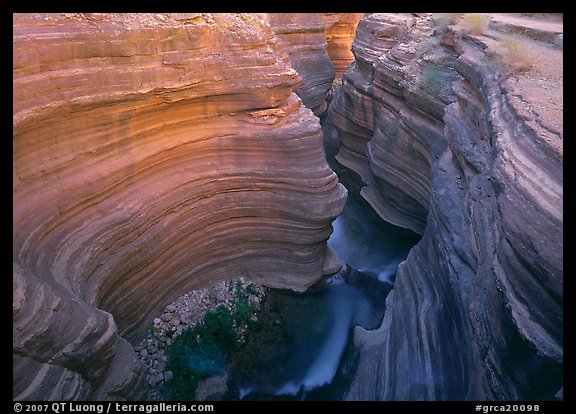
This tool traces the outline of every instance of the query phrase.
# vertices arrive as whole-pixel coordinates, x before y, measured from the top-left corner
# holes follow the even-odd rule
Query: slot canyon
[[[563,400],[563,15],[552,13],[134,13],[13,13],[13,399],[20,401],[96,400],[150,400],[155,382],[170,382],[166,374],[152,380],[139,345],[158,326],[177,328],[162,312],[182,297],[240,279],[213,296],[216,304],[228,304],[248,291],[251,304],[258,292],[267,292],[258,313],[259,329],[226,367],[225,387],[218,399],[269,399],[287,395],[294,399],[369,400],[463,400],[514,401]],[[281,377],[257,368],[258,364],[276,368]],[[274,336],[274,345],[262,344]]]

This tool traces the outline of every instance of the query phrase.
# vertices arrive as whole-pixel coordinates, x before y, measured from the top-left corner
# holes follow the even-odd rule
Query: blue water
[[[382,221],[375,218],[374,213],[368,214],[367,207],[363,206],[354,197],[349,197],[347,204],[342,214],[333,223],[334,231],[327,244],[349,265],[361,272],[373,275],[383,282],[393,283],[395,274],[399,265],[407,256],[410,249],[420,238],[417,234]]]

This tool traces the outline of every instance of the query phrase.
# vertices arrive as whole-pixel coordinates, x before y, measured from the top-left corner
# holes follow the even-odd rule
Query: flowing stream
[[[335,220],[333,233],[327,242],[347,264],[343,270],[306,292],[298,294],[290,291],[272,290],[268,296],[269,307],[263,312],[263,331],[248,345],[249,351],[239,363],[233,365],[232,376],[237,387],[238,398],[254,400],[285,399],[311,400],[318,399],[327,400],[340,399],[345,389],[347,377],[353,368],[352,329],[356,324],[370,330],[380,326],[385,310],[385,299],[392,286],[399,263],[405,259],[410,249],[420,238],[414,233],[382,222],[374,218],[365,207],[350,196],[342,215]]]

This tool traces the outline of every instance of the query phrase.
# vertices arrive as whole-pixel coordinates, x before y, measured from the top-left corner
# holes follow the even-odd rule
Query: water
[[[368,329],[375,329],[380,325],[385,309],[385,299],[392,286],[398,264],[405,259],[410,249],[420,238],[412,232],[384,223],[367,213],[366,208],[350,196],[348,202],[341,216],[333,223],[334,231],[328,243],[347,264],[345,269],[304,294],[300,294],[289,291],[273,290],[268,295],[268,306],[261,315],[263,328],[247,346],[247,352],[233,363],[232,376],[240,399],[264,400],[275,399],[340,399],[345,387],[346,367],[350,367],[350,343],[353,327],[358,325]]]
[[[383,282],[393,283],[398,266],[406,257],[412,246],[421,238],[413,232],[392,225],[377,219],[371,214],[367,214],[367,207],[362,206],[354,197],[349,197],[347,204],[342,214],[333,223],[334,231],[327,243],[345,262],[361,272],[373,275]]]
[[[333,223],[334,231],[327,243],[347,265],[342,271],[302,294],[286,291],[270,290],[260,316],[262,327],[248,342],[244,351],[231,364],[231,384],[233,398],[252,400],[340,400],[354,371],[356,352],[352,344],[353,326],[361,326],[366,329],[375,329],[380,326],[385,310],[385,300],[394,283],[397,268],[420,238],[417,234],[382,221],[371,208],[355,199],[351,194],[360,190],[349,171],[336,162],[335,157],[339,144],[338,135],[329,118],[325,114],[321,119],[327,162],[349,189],[349,197],[344,211]]]
[[[309,391],[331,383],[337,371],[341,357],[348,342],[349,330],[354,312],[354,300],[353,295],[347,295],[340,289],[331,289],[315,298],[318,304],[310,304],[301,309],[315,309],[321,313],[309,314],[311,316],[321,316],[314,321],[308,321],[314,325],[313,332],[306,333],[306,329],[299,334],[292,332],[290,336],[295,339],[290,346],[294,352],[287,358],[283,368],[290,367],[283,381],[273,386],[251,386],[241,389],[241,394],[246,395],[250,392],[257,391],[263,391],[273,395],[300,395],[305,396]]]

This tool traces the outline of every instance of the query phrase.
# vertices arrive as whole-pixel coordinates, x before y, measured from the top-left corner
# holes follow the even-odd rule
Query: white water
[[[306,372],[303,377],[295,381],[289,381],[275,391],[274,395],[283,395],[287,394],[296,395],[302,390],[307,391],[317,388],[330,383],[333,379],[335,375],[348,340],[349,331],[353,314],[355,309],[355,304],[350,296],[345,295],[341,288],[331,294],[329,300],[333,318],[333,322],[330,330],[327,336],[319,339],[324,341],[320,351],[313,363]]]
[[[333,303],[333,310],[334,320],[331,332],[327,338],[321,351],[314,363],[309,369],[302,384],[305,390],[310,390],[317,387],[325,385],[331,382],[335,375],[342,355],[347,343],[351,321],[355,307],[353,301],[349,300],[335,300]]]
[[[409,250],[414,243],[415,239],[404,240],[396,235],[401,231],[391,226],[374,220],[366,216],[362,206],[352,199],[350,199],[342,215],[337,218],[333,223],[334,230],[328,242],[330,246],[345,262],[361,272],[375,275],[382,282],[393,283],[393,277],[399,265],[406,257]]]

